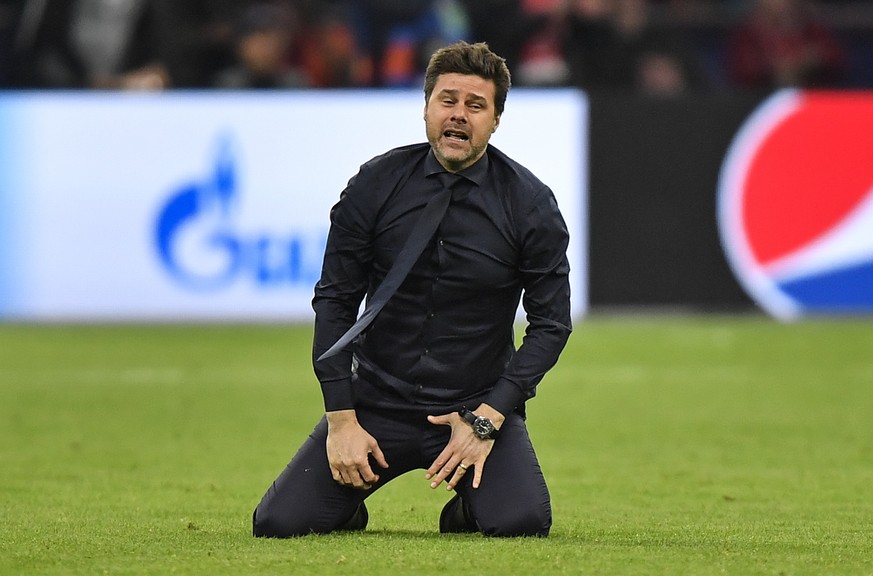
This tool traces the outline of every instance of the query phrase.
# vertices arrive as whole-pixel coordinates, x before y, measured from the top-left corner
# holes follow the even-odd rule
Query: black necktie
[[[432,237],[443,218],[451,199],[452,187],[461,177],[445,172],[436,174],[444,188],[435,194],[427,203],[397,258],[367,304],[364,311],[355,323],[324,353],[317,359],[320,361],[335,355],[339,352],[367,328],[400,286]]]

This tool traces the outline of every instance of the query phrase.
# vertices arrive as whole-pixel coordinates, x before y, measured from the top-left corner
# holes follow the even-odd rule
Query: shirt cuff
[[[340,410],[354,409],[354,397],[351,378],[346,378],[341,380],[321,382],[321,388],[324,401],[325,411],[330,412]]]
[[[485,400],[487,404],[505,416],[511,414],[526,398],[523,392],[512,382],[504,378],[500,378]]]

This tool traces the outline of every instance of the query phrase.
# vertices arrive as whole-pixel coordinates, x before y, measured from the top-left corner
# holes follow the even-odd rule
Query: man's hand
[[[435,488],[446,480],[448,490],[453,490],[468,471],[472,471],[474,475],[472,486],[475,490],[480,485],[485,462],[494,444],[494,440],[483,440],[478,438],[470,425],[456,412],[438,416],[427,416],[430,423],[437,425],[449,425],[452,430],[450,440],[442,452],[427,470],[426,479],[432,480],[430,488]],[[500,412],[486,404],[481,404],[473,413],[489,418],[499,430],[505,418]]]
[[[327,413],[328,431],[326,446],[328,460],[334,480],[342,485],[365,490],[369,489],[379,478],[370,465],[369,458],[370,453],[381,468],[388,468],[388,464],[377,442],[358,422],[354,410],[342,410]]]

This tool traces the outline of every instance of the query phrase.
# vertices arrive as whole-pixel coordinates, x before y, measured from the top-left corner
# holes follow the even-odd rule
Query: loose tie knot
[[[448,172],[440,172],[435,175],[444,188],[452,190],[462,179],[460,175]]]
[[[461,191],[465,189],[465,188],[459,185],[466,180],[463,176],[455,173],[445,172],[438,172],[436,175],[444,190],[448,190],[451,195],[451,200],[458,200],[461,196]]]

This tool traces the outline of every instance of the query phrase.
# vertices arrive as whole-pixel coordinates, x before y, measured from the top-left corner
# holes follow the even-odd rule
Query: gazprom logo
[[[289,230],[283,233],[245,232],[240,225],[240,205],[243,201],[232,137],[225,135],[219,138],[212,170],[201,179],[184,185],[173,191],[159,211],[154,228],[154,243],[162,267],[177,284],[192,291],[215,291],[225,289],[239,282],[249,282],[259,288],[311,288],[318,279],[327,230]]]

